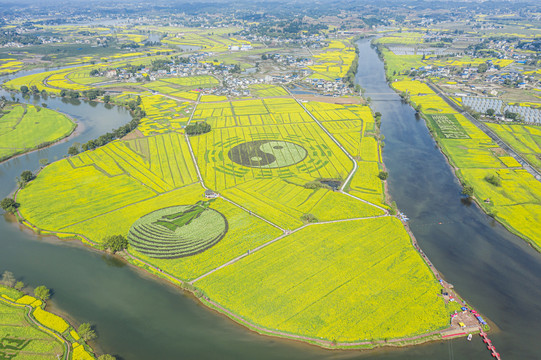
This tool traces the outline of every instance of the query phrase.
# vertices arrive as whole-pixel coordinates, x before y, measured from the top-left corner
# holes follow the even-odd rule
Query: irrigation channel
[[[90,321],[96,325],[102,350],[127,360],[172,359],[401,359],[491,359],[490,354],[478,335],[470,343],[464,338],[399,349],[386,349],[367,352],[355,351],[330,351],[300,343],[258,335],[209,310],[188,295],[129,266],[118,260],[75,243],[40,237],[22,229],[18,225],[0,219],[0,271],[9,269],[31,286],[45,284],[54,290],[52,306],[71,315],[75,322]],[[374,95],[372,102],[374,110],[382,113],[382,130],[385,137],[384,159],[388,169],[390,191],[399,208],[411,218],[410,225],[420,246],[444,276],[470,304],[495,323],[497,328],[489,334],[503,359],[539,359],[541,326],[541,256],[522,240],[511,234],[476,207],[460,198],[461,189],[444,157],[436,147],[424,123],[408,105],[401,103],[385,81],[383,65],[367,40],[361,40],[357,81],[370,93],[385,94],[380,100]],[[0,165],[0,194],[2,198],[14,190],[16,177],[25,169],[37,170],[41,158],[52,160],[66,155],[69,145],[75,141],[82,143],[98,136],[130,120],[129,114],[118,108],[107,108],[102,104],[64,102],[57,98],[29,98],[30,102],[47,103],[49,108],[60,110],[78,120],[80,125],[76,135],[57,145],[12,159]]]

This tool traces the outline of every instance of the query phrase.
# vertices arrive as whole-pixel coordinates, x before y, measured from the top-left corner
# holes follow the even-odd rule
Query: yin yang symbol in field
[[[299,145],[290,142],[273,140],[258,140],[256,141],[247,142],[234,146],[228,153],[228,157],[234,162],[243,166],[261,168],[276,168],[285,167],[297,164],[305,159],[307,155],[307,151]]]

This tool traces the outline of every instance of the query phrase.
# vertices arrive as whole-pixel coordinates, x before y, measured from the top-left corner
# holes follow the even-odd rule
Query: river
[[[257,335],[206,308],[189,296],[172,286],[152,278],[114,258],[86,248],[78,243],[39,237],[7,221],[0,221],[0,271],[8,269],[32,287],[43,284],[53,289],[53,308],[68,313],[76,323],[89,321],[96,325],[101,349],[127,360],[160,359],[307,359],[487,359],[492,358],[477,336],[472,343],[460,338],[401,349],[387,349],[368,352],[324,350],[300,343]],[[461,201],[460,188],[444,158],[436,147],[423,121],[416,118],[413,109],[399,101],[399,97],[386,85],[382,63],[369,45],[368,40],[361,40],[357,80],[372,96],[374,110],[382,113],[382,131],[385,136],[384,160],[388,168],[390,191],[399,208],[411,218],[410,225],[421,247],[448,281],[454,284],[458,292],[499,327],[489,335],[504,359],[536,359],[541,351],[541,344],[538,340],[541,324],[533,319],[541,319],[541,255],[485,215],[474,205]],[[129,114],[118,108],[107,108],[102,104],[64,102],[59,98],[31,99],[27,101],[44,102],[78,120],[80,124],[77,134],[66,142],[10,160],[0,165],[0,197],[4,197],[15,188],[14,178],[26,169],[37,170],[39,158],[60,159],[74,140],[81,143],[98,136],[130,120]]]

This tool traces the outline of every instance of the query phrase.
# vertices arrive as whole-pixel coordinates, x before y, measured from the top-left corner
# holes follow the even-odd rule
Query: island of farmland
[[[133,263],[192,290],[203,302],[261,333],[298,339],[329,347],[370,347],[391,339],[408,341],[423,335],[438,338],[449,325],[449,316],[458,306],[441,295],[442,289],[432,271],[412,245],[412,240],[400,221],[391,215],[384,194],[383,182],[377,177],[383,167],[374,118],[369,107],[355,104],[344,105],[316,102],[301,102],[290,96],[275,97],[282,92],[273,92],[272,97],[246,100],[203,102],[177,101],[158,94],[121,94],[114,101],[139,96],[147,116],[141,120],[138,130],[127,137],[55,162],[44,168],[37,177],[17,193],[16,199],[20,204],[19,215],[24,223],[43,234],[54,234],[63,238],[77,238],[99,248],[109,236],[126,235],[130,244],[124,256]],[[187,136],[182,125],[206,120],[213,130],[201,135]]]

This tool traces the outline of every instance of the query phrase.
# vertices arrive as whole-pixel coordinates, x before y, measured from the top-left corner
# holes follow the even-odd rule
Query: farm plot
[[[192,109],[190,103],[177,101],[165,97],[160,95],[144,95],[140,97],[141,99],[141,108],[145,111],[146,115],[140,122],[138,129],[144,135],[154,135],[167,133],[172,131],[183,132],[182,127],[186,125]],[[134,95],[129,97],[122,97],[117,100],[123,99],[137,98]]]
[[[73,131],[76,125],[67,116],[52,110],[31,105],[14,104],[6,107],[3,111],[10,111],[0,117],[0,161],[16,154],[26,152],[44,145],[55,142],[68,135]]]
[[[24,65],[24,63],[13,58],[3,58],[5,59],[0,59],[0,74],[7,74],[16,72],[20,70],[21,70]]]
[[[174,32],[178,32],[179,28],[174,28],[172,34],[175,36],[169,36],[163,39],[162,42],[167,44],[189,46],[197,46],[208,51],[221,52],[227,51],[232,46],[250,45],[250,42],[244,40],[236,39],[232,37],[227,37],[227,33],[219,34],[210,34],[204,31],[194,31],[191,28],[189,31],[175,34]]]
[[[222,195],[234,199],[250,210],[287,229],[293,229],[302,225],[301,217],[305,214],[313,214],[318,221],[326,221],[370,216],[383,215],[382,211],[374,207],[341,194],[325,188],[313,189],[306,188],[300,179],[295,179],[299,184],[287,180],[277,179],[255,179],[234,187],[222,191]]]
[[[128,234],[129,243],[135,250],[152,258],[171,259],[193,255],[204,251],[213,246],[223,238],[227,232],[228,226],[226,218],[218,212],[209,208],[210,202],[200,201],[193,205],[184,205],[165,208],[152,212],[138,219],[132,226]]]
[[[186,96],[194,97],[188,93],[192,90],[213,87],[219,84],[218,80],[212,76],[204,75],[199,76],[178,77],[170,78],[164,78],[142,85],[146,88],[168,95],[187,98]]]
[[[184,137],[178,134],[173,133],[160,136],[126,142],[115,141],[93,151],[88,151],[73,157],[56,162],[45,168],[37,179],[28,184],[18,195],[18,200],[22,203],[21,212],[26,219],[46,230],[57,231],[75,224],[131,204],[138,202],[196,181],[196,172],[193,164],[190,160],[189,153]],[[56,201],[52,203],[41,201],[45,197],[50,196],[54,194]],[[147,152],[146,156],[136,151]]]
[[[209,133],[201,136],[195,137],[191,140],[205,183],[211,188],[219,191],[245,182],[254,178],[265,179],[277,177],[285,179],[298,176],[305,178],[345,178],[353,166],[347,157],[326,135],[315,123],[303,123],[274,126],[257,126],[216,129]]]
[[[313,55],[317,62],[318,63],[307,67],[315,72],[309,78],[313,79],[334,80],[337,78],[343,78],[353,63],[356,57],[355,48],[350,45],[349,40],[336,40],[330,42],[329,46],[327,47],[319,54]]]
[[[349,153],[357,159],[359,167],[352,180],[349,187],[349,191],[351,194],[375,204],[386,206],[384,202],[383,182],[378,177],[381,162],[380,147],[376,140],[372,135],[372,130],[374,126],[374,119],[370,110],[367,106],[352,105],[346,106],[332,104],[314,103],[310,103],[306,106],[316,118],[321,121],[323,125],[340,143]]]
[[[254,97],[268,97],[283,96],[287,96],[289,95],[287,91],[283,88],[279,86],[267,84],[255,84],[250,86],[250,89]]]
[[[528,160],[533,165],[539,169],[541,169],[541,129],[535,126],[519,125],[503,125],[490,123],[486,123],[487,126],[496,133],[504,141]]]
[[[466,139],[470,137],[468,135],[465,131],[455,118],[453,114],[434,114],[430,115],[426,115],[429,120],[435,125],[434,127],[438,133],[439,137],[447,139]]]
[[[1,297],[0,302],[0,358],[5,359],[16,359],[27,360],[39,358],[40,359],[55,359],[64,353],[64,348],[60,342],[53,336],[39,329],[29,321],[26,315],[26,308],[8,304]],[[0,294],[14,300],[21,296],[21,294],[14,294],[12,290],[1,287]]]
[[[388,217],[369,221],[355,221],[346,223],[313,225],[299,231],[206,277],[195,283],[209,298],[250,322],[264,329],[274,329],[292,334],[337,341],[355,341],[413,336],[446,327],[448,323],[448,313],[443,300],[438,296],[440,289],[435,279],[411,245],[409,237],[400,222],[394,218]],[[380,239],[386,239],[383,244]]]
[[[522,236],[531,241],[537,249],[541,249],[541,184],[532,176],[523,169],[500,169],[496,170],[478,169],[461,169],[461,173],[466,182],[473,184],[475,191],[475,196],[482,201],[483,206],[487,212],[492,214],[505,224],[513,229],[518,230]],[[501,180],[501,186],[494,186],[485,180],[487,175],[494,175]],[[488,203],[482,200],[488,199]]]
[[[163,258],[153,257],[138,251],[136,247],[130,245],[129,252],[145,261],[154,265],[167,272],[186,280],[191,280],[236,257],[280,235],[281,231],[235,206],[221,199],[217,199],[210,204],[209,209],[217,212],[224,216],[227,222],[227,231],[223,237],[212,246],[203,251],[187,256],[171,258]],[[151,213],[180,206],[192,206],[203,199],[204,189],[198,184],[193,184],[156,196],[130,204],[88,219],[63,229],[65,232],[81,234],[99,242],[105,237],[118,234],[128,235],[133,225],[142,218]]]

